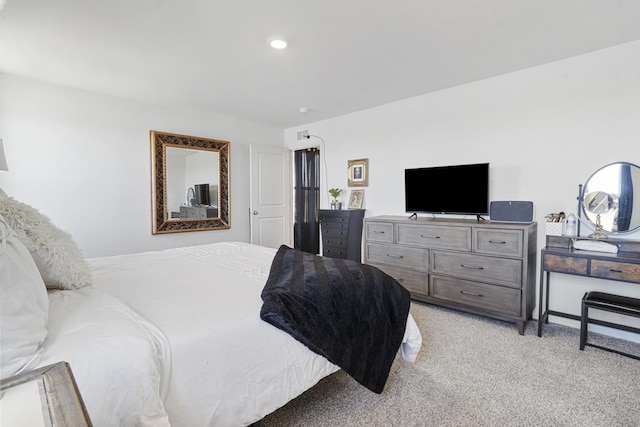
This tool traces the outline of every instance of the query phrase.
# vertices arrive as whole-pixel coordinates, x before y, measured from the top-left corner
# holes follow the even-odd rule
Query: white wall
[[[491,200],[533,200],[535,207],[535,220],[539,223],[538,249],[545,244],[544,217],[549,212],[576,212],[578,187],[599,167],[614,161],[625,161],[640,164],[640,41],[593,53],[386,105],[333,119],[285,130],[286,145],[292,149],[320,145],[318,138],[296,141],[296,131],[305,130],[324,139],[328,178],[324,188],[339,187],[347,190],[347,160],[369,158],[369,186],[365,188],[366,215],[396,214],[404,215],[403,173],[405,168],[468,163],[491,162]],[[607,281],[591,280],[556,274],[552,277],[552,308],[579,314],[581,297],[586,290],[599,289],[640,298],[640,286]],[[553,318],[554,321],[576,325],[573,321]],[[640,240],[640,232],[625,236]],[[639,328],[640,322],[626,320]],[[343,201],[348,201],[348,194],[344,194]]]
[[[223,116],[143,104],[124,99],[93,94],[6,75],[0,74],[0,136],[3,140],[10,172],[0,172],[0,187],[9,195],[42,211],[59,227],[70,232],[86,256],[103,256],[222,241],[249,241],[249,144],[283,145],[283,130]],[[231,228],[226,230],[151,235],[151,185],[150,130],[155,130],[230,141]]]

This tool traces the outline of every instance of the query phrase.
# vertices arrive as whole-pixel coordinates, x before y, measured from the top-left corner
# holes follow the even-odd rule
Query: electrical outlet
[[[297,132],[297,139],[298,141],[309,138],[308,137],[308,130],[302,130]]]

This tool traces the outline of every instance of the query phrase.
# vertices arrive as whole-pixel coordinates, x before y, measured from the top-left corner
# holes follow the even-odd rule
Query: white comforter
[[[63,361],[68,361],[90,417],[96,427],[107,426],[170,426],[163,402],[170,373],[170,347],[165,337],[158,329],[116,298],[96,288],[86,287],[80,290],[50,291],[49,295],[50,305],[47,337],[44,343],[40,367]]]
[[[89,259],[96,289],[85,290],[82,294],[99,294],[101,299],[109,299],[100,290],[117,297],[133,309],[117,309],[116,323],[127,323],[120,317],[129,317],[131,324],[126,326],[134,336],[113,337],[111,331],[105,332],[108,317],[91,319],[88,312],[98,312],[98,300],[82,310],[81,321],[88,322],[76,329],[84,341],[54,345],[75,347],[79,354],[91,354],[70,362],[94,425],[132,425],[140,423],[110,422],[123,414],[105,414],[104,408],[133,399],[135,411],[147,425],[165,425],[163,405],[172,426],[230,426],[251,424],[288,402],[339,368],[310,350],[287,334],[261,320],[259,314],[262,303],[260,295],[276,250],[242,243],[219,243],[214,244],[119,256]],[[408,360],[414,360],[421,345],[420,333],[411,317],[400,353]],[[119,373],[125,381],[108,373],[111,363],[130,363],[136,363],[134,370],[149,378],[136,378],[135,392],[130,387],[138,373]],[[52,295],[54,305],[66,306],[67,292]],[[147,335],[147,356],[138,353],[138,347],[146,347],[137,338]],[[48,360],[66,360],[47,348]],[[96,392],[100,388],[98,384],[109,384],[108,389]],[[65,319],[68,328],[74,320]]]

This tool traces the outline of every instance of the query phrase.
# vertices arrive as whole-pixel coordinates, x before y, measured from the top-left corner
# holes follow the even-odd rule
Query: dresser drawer
[[[428,272],[428,250],[424,249],[407,247],[402,247],[394,245],[389,245],[366,243],[366,250],[365,259],[367,263],[389,265],[403,268],[407,268],[418,271]]]
[[[376,266],[386,273],[391,276],[411,293],[426,296],[428,292],[428,274],[426,273],[402,269],[390,266],[376,265]]]
[[[432,251],[431,262],[431,271],[434,273],[460,277],[464,278],[480,280],[517,288],[521,287],[522,281],[522,260],[499,258],[469,254],[440,251]]]
[[[323,246],[323,256],[327,257],[334,258],[346,259],[347,255],[347,251],[346,248],[342,248],[330,247]]]
[[[466,251],[471,251],[471,227],[432,226],[426,225],[419,225],[399,224],[397,227],[397,243],[432,248],[448,249]]]
[[[323,229],[332,228],[334,228],[346,230],[349,228],[349,222],[348,218],[328,218],[328,219],[320,221],[320,224]]]
[[[517,289],[446,277],[431,275],[429,282],[429,293],[432,298],[458,303],[501,314],[512,316],[520,316],[521,312],[521,291]]]
[[[372,241],[386,243],[393,243],[393,223],[387,222],[366,222],[365,235],[365,239],[368,241]]]
[[[349,221],[350,215],[350,211],[346,210],[319,210],[318,217],[320,221]]]
[[[324,236],[322,240],[323,248],[327,247],[342,248],[346,248],[348,243],[348,239],[346,237],[344,238],[336,237]]]
[[[548,254],[544,254],[543,260],[544,266],[544,270],[564,273],[568,273],[580,275],[587,275],[588,260],[584,258]]]
[[[640,264],[594,259],[591,262],[591,276],[615,280],[619,280],[637,283],[640,283]]]
[[[523,253],[523,231],[519,230],[496,230],[481,228],[474,228],[474,252],[479,253],[510,256],[517,257],[522,257]]]
[[[322,229],[322,236],[323,242],[327,237],[331,237],[335,238],[338,237],[342,237],[346,238],[348,235],[348,227],[331,227],[323,225]]]

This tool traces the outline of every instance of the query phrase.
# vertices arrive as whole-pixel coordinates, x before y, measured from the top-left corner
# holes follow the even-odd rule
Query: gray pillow
[[[45,284],[48,289],[78,289],[91,284],[91,275],[88,263],[69,233],[62,230],[53,225],[50,219],[31,206],[7,196],[0,196],[0,213],[16,233],[18,237],[31,253]]]

